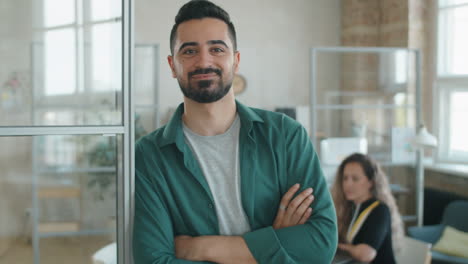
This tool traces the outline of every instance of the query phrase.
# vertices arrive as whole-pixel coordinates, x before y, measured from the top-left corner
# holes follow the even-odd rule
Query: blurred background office
[[[110,263],[118,258],[123,264],[128,255],[131,203],[130,150],[134,140],[164,124],[182,98],[177,82],[171,76],[166,58],[169,53],[169,35],[177,9],[187,0],[0,0],[0,264],[59,263]],[[332,183],[334,173],[342,158],[355,151],[365,152],[377,160],[386,172],[406,227],[418,226],[418,217],[424,225],[440,224],[443,210],[453,200],[468,199],[468,103],[468,33],[468,0],[279,0],[239,1],[215,0],[232,15],[238,34],[238,48],[241,53],[240,71],[236,79],[237,99],[250,106],[283,112],[295,118],[307,128],[321,158],[328,182]],[[420,124],[438,139],[437,147],[423,150],[424,194],[423,215],[418,216],[417,191],[418,160],[412,141]]]

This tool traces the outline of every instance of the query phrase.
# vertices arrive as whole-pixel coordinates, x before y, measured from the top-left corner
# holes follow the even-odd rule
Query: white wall
[[[316,46],[338,46],[340,42],[340,0],[335,0],[236,0],[215,0],[215,2],[229,12],[236,28],[238,39],[238,48],[241,53],[240,73],[247,78],[247,90],[238,96],[239,100],[251,106],[269,109],[279,106],[306,105],[309,101],[309,75],[310,69],[309,62],[310,48]],[[187,1],[183,0],[164,1],[160,0],[135,0],[135,43],[160,43],[160,103],[163,116],[168,107],[174,107],[182,101],[182,96],[176,80],[172,78],[166,58],[170,52],[169,45],[169,35],[178,9]]]

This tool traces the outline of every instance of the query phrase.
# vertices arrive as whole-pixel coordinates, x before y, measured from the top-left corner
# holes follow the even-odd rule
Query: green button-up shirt
[[[258,263],[278,264],[293,263],[330,263],[336,250],[337,238],[336,217],[334,207],[316,153],[304,128],[297,122],[282,114],[248,107],[236,102],[241,124],[239,139],[239,151],[242,204],[249,221],[252,231],[243,235],[245,242]],[[180,235],[198,236],[209,235],[219,235],[219,227],[213,198],[208,184],[191,150],[185,141],[182,126],[183,103],[181,104],[167,125],[142,138],[136,143],[135,208],[133,243],[133,251],[135,264],[160,263],[195,263],[191,261],[176,259],[174,252],[174,237]],[[301,190],[312,186],[314,190],[313,214],[305,224],[276,230],[272,227],[282,195],[295,183],[301,183]]]

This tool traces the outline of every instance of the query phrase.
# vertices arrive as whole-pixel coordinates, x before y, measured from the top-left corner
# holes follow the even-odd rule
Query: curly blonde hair
[[[371,192],[374,197],[384,203],[389,207],[391,215],[392,241],[394,252],[399,251],[403,235],[403,223],[394,198],[391,192],[387,177],[381,168],[379,164],[366,155],[358,153],[354,153],[343,160],[338,169],[331,191],[336,210],[338,226],[339,241],[344,242],[346,241],[346,233],[352,217],[352,201],[346,200],[342,186],[344,168],[349,163],[356,163],[360,164],[365,174],[369,180],[373,182]]]

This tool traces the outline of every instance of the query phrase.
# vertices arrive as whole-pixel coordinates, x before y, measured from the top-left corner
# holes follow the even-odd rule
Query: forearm
[[[178,236],[174,238],[175,244],[175,254],[178,259],[193,261],[206,261],[223,264],[238,263],[244,263],[253,264],[257,263],[246,244],[243,238],[239,236],[200,236],[196,237],[184,236]]]
[[[263,228],[247,233],[243,236],[249,248],[256,260],[260,263],[285,264],[312,263],[330,263],[336,250],[336,237],[334,224],[330,220],[331,224],[328,226],[324,223],[315,226],[310,226],[310,224],[299,225],[276,230],[271,227]]]
[[[369,262],[373,260],[375,258],[376,254],[376,250],[366,244],[360,244],[356,245],[348,244],[339,244],[339,248],[343,250],[348,252],[353,259],[363,262]]]
[[[222,264],[239,263],[253,263],[251,264],[257,263],[246,244],[243,238],[239,236],[202,236],[198,238],[203,246],[205,255],[204,260]]]

